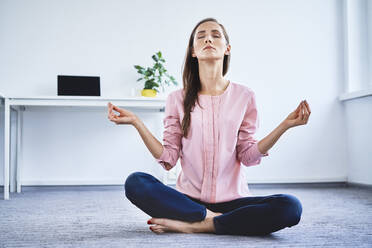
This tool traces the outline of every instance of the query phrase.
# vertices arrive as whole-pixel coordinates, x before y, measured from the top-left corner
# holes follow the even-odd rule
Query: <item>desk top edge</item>
[[[9,96],[5,97],[0,94],[0,97],[9,99],[18,100],[88,100],[109,101],[136,101],[140,100],[149,101],[164,101],[166,100],[166,96],[158,97],[146,97],[142,96],[136,97],[129,97],[131,96],[119,98],[120,97],[111,97],[113,98],[105,97],[85,96],[34,96],[30,97],[20,96]]]

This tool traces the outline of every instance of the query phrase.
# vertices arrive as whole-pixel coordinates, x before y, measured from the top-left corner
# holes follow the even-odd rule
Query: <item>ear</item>
[[[226,55],[230,55],[231,45],[229,44],[226,49],[225,54]]]

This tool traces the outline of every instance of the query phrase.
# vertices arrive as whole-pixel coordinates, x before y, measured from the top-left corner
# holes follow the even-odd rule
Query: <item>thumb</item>
[[[114,105],[113,108],[115,110],[120,113],[123,113],[123,109],[121,109],[118,107]]]
[[[297,118],[295,119],[299,120],[302,120],[303,116],[303,113],[301,108],[297,111],[299,112]]]
[[[297,113],[301,108],[302,101],[301,101],[296,110]]]

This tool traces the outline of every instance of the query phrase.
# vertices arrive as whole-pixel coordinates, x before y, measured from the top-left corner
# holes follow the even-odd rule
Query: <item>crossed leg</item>
[[[165,185],[157,179],[151,175],[143,172],[135,172],[128,176],[125,183],[125,192],[126,196],[133,204],[152,217],[148,222],[148,224],[155,224],[149,228],[155,233],[172,232],[182,232],[186,233],[203,232],[215,232],[213,217],[223,214],[221,213],[215,213],[206,208],[204,205],[197,203],[182,193],[170,187]]]
[[[297,198],[291,195],[285,194],[279,194],[266,196],[248,197],[240,198],[232,201],[219,203],[204,203],[196,199],[192,199],[184,194],[172,188],[167,186],[151,175],[143,172],[136,172],[127,177],[125,184],[125,193],[128,199],[135,205],[152,217],[147,224],[155,224],[149,228],[155,233],[172,232],[180,232],[189,233],[206,232],[220,234],[255,235],[265,235],[278,230],[295,225],[300,221],[302,210],[301,204]]]

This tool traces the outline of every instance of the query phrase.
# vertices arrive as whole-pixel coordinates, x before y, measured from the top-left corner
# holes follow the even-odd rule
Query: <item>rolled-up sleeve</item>
[[[164,127],[163,138],[163,151],[159,159],[156,159],[157,162],[160,163],[165,170],[169,170],[175,166],[179,157],[181,146],[182,130],[179,118],[179,113],[178,113],[174,94],[170,93],[167,98],[165,109],[165,116],[163,120]],[[168,163],[169,165],[165,164]]]
[[[259,125],[259,121],[258,116],[255,95],[253,91],[251,91],[250,100],[245,113],[244,118],[238,132],[238,137],[236,149],[237,149],[237,157],[242,164],[246,166],[250,166],[259,164],[261,162],[261,158],[269,155],[268,153],[262,154],[258,149],[258,141],[253,137]]]

